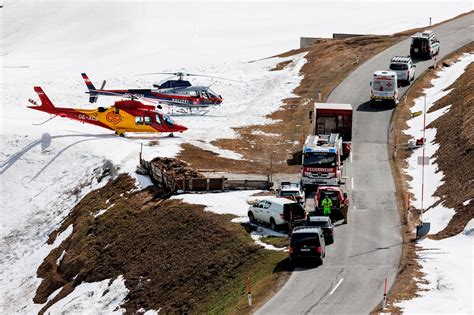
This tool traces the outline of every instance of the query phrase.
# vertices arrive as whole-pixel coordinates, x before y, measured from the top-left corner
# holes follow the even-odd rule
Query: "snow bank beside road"
[[[440,198],[433,196],[438,186],[442,185],[443,179],[443,172],[439,170],[437,165],[433,156],[436,152],[439,146],[434,141],[436,134],[436,129],[430,128],[426,130],[426,137],[425,156],[430,158],[430,165],[425,165],[424,172],[424,210],[429,209],[425,214],[425,220],[431,222],[431,233],[435,233],[443,229],[454,214],[454,210],[446,208],[441,203],[430,209]],[[444,108],[431,113],[428,112],[432,105],[451,91],[446,89],[458,79],[464,72],[466,68],[473,60],[473,54],[465,54],[458,62],[437,72],[439,77],[431,81],[433,86],[423,91],[426,96],[426,125],[428,125],[442,115],[449,111],[450,106]],[[415,150],[408,160],[408,167],[405,172],[413,179],[409,181],[410,191],[416,197],[412,204],[415,208],[421,209],[422,168],[418,163],[418,157],[422,156],[422,149],[420,148]],[[407,121],[408,129],[405,133],[415,139],[423,137],[423,128],[424,118],[422,114]],[[414,105],[411,109],[412,113],[424,110],[424,104],[425,100],[423,96],[416,99]]]
[[[455,236],[440,240],[423,239],[420,243],[423,249],[418,252],[422,270],[425,273],[424,280],[428,280],[428,284],[419,284],[421,291],[417,292],[420,296],[416,297],[411,300],[401,302],[397,306],[401,307],[406,314],[430,313],[459,314],[474,314],[473,297],[473,292],[474,272],[473,267],[474,255],[473,251],[474,237],[474,220],[471,220],[465,228],[463,232]]]
[[[464,313],[474,313],[472,296],[473,292],[474,275],[473,264],[474,220],[471,220],[462,233],[452,237],[440,240],[424,239],[419,241],[420,250],[418,252],[421,271],[426,275],[422,278],[429,283],[418,282],[421,291],[417,292],[420,296],[395,304],[407,313],[449,313],[453,314]],[[425,165],[425,175],[424,208],[429,209],[424,215],[424,220],[431,223],[431,233],[435,234],[445,228],[454,214],[454,210],[446,207],[441,203],[433,206],[439,201],[438,197],[433,196],[437,188],[443,184],[443,174],[438,168],[433,157],[439,146],[434,143],[436,129],[427,129],[425,156],[430,157],[430,165]],[[438,100],[451,92],[447,88],[456,81],[464,72],[467,66],[473,62],[474,54],[464,54],[456,63],[437,72],[439,77],[431,81],[433,86],[424,90],[426,96],[427,110]],[[422,179],[421,166],[417,164],[417,158],[423,154],[420,147],[407,159],[408,167],[405,172],[412,177],[410,183],[410,191],[414,194],[416,199],[413,204],[417,209],[421,209],[421,185]],[[406,133],[416,139],[421,138],[423,129],[423,115],[410,119],[407,123],[409,127]],[[441,109],[426,115],[427,125],[450,110],[450,106]],[[424,96],[415,100],[415,105],[411,108],[412,112],[423,111],[424,103]]]

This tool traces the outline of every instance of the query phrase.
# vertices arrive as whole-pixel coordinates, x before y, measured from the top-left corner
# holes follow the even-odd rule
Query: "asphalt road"
[[[388,285],[392,285],[397,273],[402,249],[401,229],[395,193],[395,187],[388,159],[387,146],[390,124],[393,109],[381,106],[372,106],[368,103],[369,95],[369,84],[373,71],[387,69],[392,56],[409,54],[410,39],[407,39],[382,52],[361,66],[348,76],[330,95],[327,102],[344,103],[352,103],[354,110],[353,137],[353,156],[346,161],[347,180],[346,185],[351,201],[349,224],[336,227],[334,244],[327,247],[327,255],[322,266],[316,267],[301,266],[297,267],[285,285],[271,300],[258,310],[256,314],[367,314],[380,303],[383,297],[384,278],[388,277]],[[473,40],[474,28],[473,29],[474,14],[470,14],[433,29],[441,43],[439,59]],[[433,64],[433,60],[416,62],[417,76]],[[403,93],[408,89],[405,87],[399,92]]]

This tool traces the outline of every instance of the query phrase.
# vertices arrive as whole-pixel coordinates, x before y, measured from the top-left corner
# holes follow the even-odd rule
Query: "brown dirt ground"
[[[467,206],[462,206],[463,201],[473,197],[472,185],[467,185],[460,188],[460,183],[467,182],[473,178],[472,149],[474,138],[472,130],[473,99],[472,92],[473,88],[472,77],[474,68],[471,64],[468,71],[453,84],[455,90],[437,102],[432,110],[438,109],[447,105],[452,104],[451,110],[429,126],[438,128],[436,142],[440,144],[437,157],[438,165],[445,175],[445,183],[435,192],[447,206],[456,210],[456,214],[446,229],[433,236],[433,238],[442,238],[451,236],[460,232],[474,214],[472,210],[472,202]],[[420,211],[411,206],[409,200],[414,197],[407,194],[407,182],[411,178],[402,171],[407,167],[406,160],[412,152],[407,148],[409,137],[402,132],[408,128],[406,122],[411,116],[410,108],[414,105],[414,99],[422,95],[422,90],[431,86],[431,80],[436,77],[436,69],[430,69],[410,87],[405,100],[400,103],[396,110],[393,121],[394,125],[394,130],[389,153],[392,157],[391,163],[392,171],[395,175],[400,215],[402,219],[404,244],[398,276],[388,296],[387,312],[398,313],[402,311],[398,308],[393,306],[393,303],[413,298],[419,290],[418,284],[424,283],[423,274],[417,261],[418,256],[414,230],[419,221]],[[472,42],[444,58],[438,64],[449,64],[455,61],[462,53],[474,51],[474,45]],[[456,168],[458,166],[464,172],[461,176]],[[458,126],[462,124],[463,128],[453,128]],[[460,177],[467,181],[459,181]]]
[[[272,268],[285,260],[287,254],[267,251],[256,245],[238,224],[230,223],[231,217],[203,211],[204,206],[187,204],[176,200],[161,200],[162,191],[153,186],[141,191],[135,191],[134,180],[127,175],[122,175],[102,188],[88,194],[71,212],[57,232],[63,231],[73,223],[73,233],[57,248],[51,251],[38,269],[38,277],[43,279],[34,298],[34,303],[46,303],[49,295],[57,289],[63,287],[59,294],[40,311],[45,312],[49,306],[67,295],[80,283],[101,281],[123,275],[126,286],[130,291],[123,306],[129,314],[141,309],[160,309],[164,313],[204,313],[214,306],[222,290],[232,289],[238,277],[237,296],[231,306],[224,305],[215,313],[233,308],[241,295],[245,297],[246,276],[248,271],[253,272],[260,262],[272,261]],[[270,273],[271,284],[288,270],[281,268]],[[94,218],[95,213],[114,204],[103,214]],[[56,262],[64,249],[66,253],[58,266]],[[56,232],[48,242],[55,242]],[[260,291],[256,290],[257,298]]]

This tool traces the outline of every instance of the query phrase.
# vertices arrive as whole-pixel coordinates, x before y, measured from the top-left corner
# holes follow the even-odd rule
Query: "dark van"
[[[290,260],[294,261],[301,258],[316,259],[318,264],[322,264],[322,260],[325,255],[325,242],[323,232],[320,227],[300,226],[294,228],[291,235],[289,252]]]

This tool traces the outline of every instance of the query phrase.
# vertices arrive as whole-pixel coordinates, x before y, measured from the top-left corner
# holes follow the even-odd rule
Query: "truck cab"
[[[311,186],[326,184],[337,184],[341,182],[342,164],[341,158],[342,154],[342,138],[339,137],[339,134],[331,134],[328,136],[310,136],[306,139],[303,151],[301,182],[304,188]]]
[[[371,104],[381,103],[385,102],[389,102],[394,105],[398,104],[398,86],[397,73],[393,71],[375,71],[373,75],[372,81],[370,83],[370,100]]]

